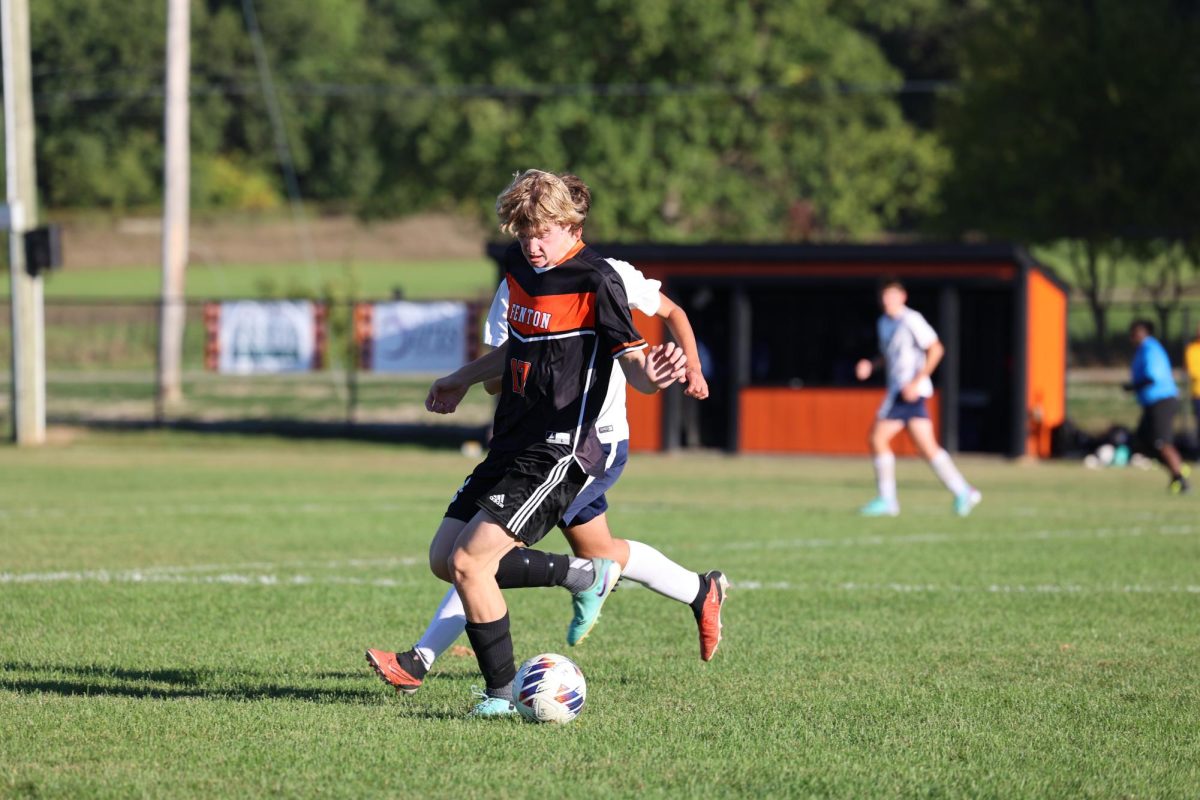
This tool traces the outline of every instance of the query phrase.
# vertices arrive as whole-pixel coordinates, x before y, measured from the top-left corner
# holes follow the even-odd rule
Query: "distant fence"
[[[206,368],[206,348],[209,344],[205,312],[212,300],[187,301],[183,361],[184,401],[159,416],[155,396],[159,303],[142,299],[119,300],[49,298],[45,303],[48,416],[52,423],[131,426],[163,423],[182,426],[321,432],[388,438],[478,438],[492,419],[493,403],[479,388],[472,391],[456,415],[445,416],[426,413],[422,403],[433,375],[389,375],[363,369],[363,307],[357,302],[327,303],[325,359],[321,370],[273,375],[228,375]],[[1134,413],[1119,385],[1131,355],[1126,330],[1135,317],[1159,318],[1145,303],[1118,302],[1109,310],[1109,370],[1073,380],[1068,392],[1069,415],[1092,428]],[[1069,341],[1072,366],[1097,366],[1091,317],[1085,305],[1075,301],[1069,309]],[[1182,351],[1200,323],[1200,300],[1188,300],[1171,312],[1164,342],[1176,367],[1182,366]],[[5,419],[0,429],[6,430],[9,404],[10,306],[0,301],[0,407]],[[482,301],[471,304],[471,341],[478,341],[478,322],[486,309]]]
[[[426,413],[423,402],[433,375],[365,372],[359,361],[363,342],[356,338],[353,302],[325,303],[323,311],[327,316],[324,367],[315,371],[254,375],[220,374],[205,365],[210,326],[206,325],[206,300],[187,301],[183,359],[184,401],[159,413],[155,392],[160,304],[144,300],[53,299],[44,302],[47,382],[47,413],[51,423],[100,425],[117,427],[162,424],[196,427],[301,431],[374,432],[385,438],[479,438],[490,421],[494,405],[481,388],[473,390],[455,415],[445,416]],[[0,406],[7,416],[10,399],[9,354],[11,350],[10,307],[0,302],[0,365]],[[473,321],[481,311],[480,302],[469,305]],[[477,319],[472,334],[477,342]]]
[[[1200,322],[1200,299],[1192,299],[1182,302],[1167,315],[1165,332],[1158,314],[1152,307],[1143,302],[1126,301],[1114,302],[1108,311],[1107,364],[1099,358],[1092,315],[1084,302],[1073,299],[1069,305],[1068,330],[1070,360],[1071,366],[1127,366],[1133,350],[1128,338],[1128,327],[1135,318],[1146,318],[1155,322],[1158,336],[1167,348],[1173,363],[1177,366],[1181,365],[1183,349],[1195,336],[1197,326]]]

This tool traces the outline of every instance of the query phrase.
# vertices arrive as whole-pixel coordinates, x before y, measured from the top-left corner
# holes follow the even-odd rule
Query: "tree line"
[[[1071,240],[1070,276],[1089,303],[1101,343],[1118,262],[1144,263],[1143,289],[1161,303],[1196,270],[1196,220],[1200,218],[1200,4],[1194,0],[784,0],[611,0],[496,3],[471,0],[192,0],[193,199],[196,209],[269,210],[286,200],[278,153],[245,11],[256,10],[301,193],[308,204],[376,219],[436,208],[488,219],[495,194],[510,172],[535,165],[582,174],[596,190],[591,235],[608,240],[862,240],[893,234],[1009,238],[1032,243]],[[163,0],[44,0],[31,7],[41,197],[49,208],[139,209],[160,201],[165,7]]]

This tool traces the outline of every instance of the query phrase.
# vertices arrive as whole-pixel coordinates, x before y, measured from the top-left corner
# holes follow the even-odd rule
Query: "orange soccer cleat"
[[[701,659],[706,662],[711,661],[715,654],[722,637],[721,612],[729,586],[727,579],[720,571],[713,570],[705,575],[708,585],[701,612],[697,619],[699,634]]]
[[[400,665],[394,652],[372,649],[368,649],[365,654],[366,659],[382,681],[404,694],[411,694],[416,692],[422,684],[422,678],[413,676]]]

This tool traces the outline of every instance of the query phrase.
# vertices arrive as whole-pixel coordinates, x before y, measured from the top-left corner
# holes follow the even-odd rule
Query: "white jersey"
[[[626,409],[626,380],[622,369],[616,368],[612,373],[604,403],[595,424],[599,440],[603,443],[612,444],[629,438],[629,428]],[[661,282],[647,278],[629,262],[613,259],[605,259],[622,279],[630,308],[652,316],[659,311],[661,297],[660,292]],[[483,342],[495,348],[504,345],[508,338],[508,317],[509,294],[507,283],[501,282],[494,297],[484,328]]]
[[[881,316],[877,326],[880,351],[885,355],[889,399],[894,398],[903,387],[915,379],[926,363],[926,351],[939,339],[936,333],[920,312],[905,307],[898,317]],[[933,395],[933,385],[929,377],[924,377],[919,386],[919,395],[927,399]]]

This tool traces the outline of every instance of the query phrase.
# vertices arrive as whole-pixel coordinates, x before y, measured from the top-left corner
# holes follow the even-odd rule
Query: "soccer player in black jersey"
[[[507,608],[500,588],[561,585],[575,592],[576,624],[589,628],[621,573],[617,563],[594,558],[590,570],[571,567],[569,557],[528,549],[555,526],[590,474],[599,478],[604,472],[603,452],[592,425],[602,406],[611,372],[618,363],[630,385],[649,394],[683,379],[686,365],[683,353],[672,345],[649,348],[633,324],[621,279],[603,258],[581,242],[583,219],[562,179],[534,169],[520,174],[496,201],[502,230],[518,239],[504,257],[505,278],[509,291],[509,339],[504,352],[506,369],[488,457],[475,470],[452,501],[430,548],[433,574],[454,583],[466,608],[467,632],[488,689],[472,714],[480,717],[513,713],[511,684],[515,671]],[[372,649],[367,658],[383,678],[397,666]]]

